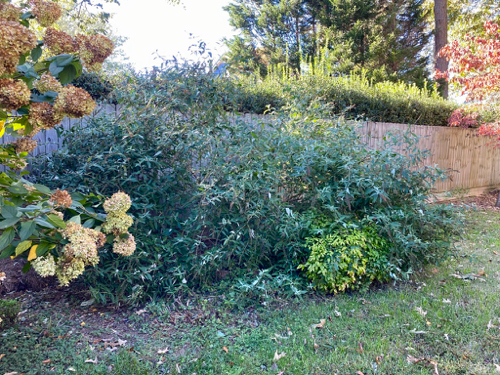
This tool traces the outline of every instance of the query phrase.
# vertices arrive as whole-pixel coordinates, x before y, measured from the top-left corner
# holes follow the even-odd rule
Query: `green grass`
[[[61,300],[49,295],[48,301],[41,302],[42,295],[22,296],[24,312],[17,326],[0,333],[0,364],[0,374],[16,371],[27,374],[253,374],[435,374],[435,365],[440,374],[493,374],[497,372],[500,358],[500,237],[500,213],[470,212],[465,239],[457,243],[456,256],[445,263],[428,269],[410,282],[393,284],[373,289],[369,292],[327,297],[305,297],[301,300],[288,301],[275,299],[267,304],[235,309],[233,302],[223,296],[195,296],[167,304],[161,302],[153,303],[138,311],[110,311],[88,307],[79,307],[79,299]],[[322,328],[315,327],[323,318],[325,322]],[[274,355],[286,353],[275,361]],[[411,358],[422,360],[413,364]],[[84,363],[89,359],[98,363]]]

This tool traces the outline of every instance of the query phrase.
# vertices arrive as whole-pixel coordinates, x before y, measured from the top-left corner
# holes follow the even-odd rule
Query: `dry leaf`
[[[318,349],[319,347],[319,346],[315,341],[313,347],[314,345],[314,349]]]
[[[5,375],[15,375],[19,373],[17,372],[10,372],[8,373],[3,374]]]
[[[419,334],[425,334],[428,332],[424,331],[417,331],[416,329],[412,329],[414,330],[409,331],[410,333]]]
[[[164,354],[168,352],[169,350],[169,349],[167,346],[165,349],[161,350],[161,349],[157,351],[157,354]]]
[[[315,324],[311,327],[313,328],[317,328],[319,329],[323,328],[326,323],[326,319],[320,319],[320,323],[319,324]]]
[[[425,311],[421,308],[423,307],[415,307],[415,311],[417,311],[421,316],[425,317],[427,315],[427,311]]]
[[[96,359],[91,360],[93,359],[89,359],[85,360],[85,363],[89,363],[96,364],[98,363],[97,357],[94,358]]]
[[[281,354],[278,354],[278,352],[276,349],[274,356],[273,361],[276,362],[282,358],[286,356],[286,353],[282,352]]]
[[[357,343],[359,344],[359,348],[355,350],[359,353],[362,354],[364,353],[364,351],[363,347],[361,343],[361,342]]]
[[[135,312],[137,315],[141,315],[147,312],[145,309],[140,309],[142,310],[139,310]]]
[[[407,356],[407,361],[410,363],[417,364],[419,363],[425,366],[429,367],[433,367],[434,373],[434,375],[439,375],[439,374],[436,361],[430,360],[426,358],[416,358],[410,355]]]
[[[500,365],[496,364],[495,365],[496,371],[500,373]]]
[[[228,348],[225,346],[222,348],[227,354],[229,352]]]
[[[51,359],[45,359],[47,360],[43,360],[42,363],[45,364],[51,363]]]
[[[383,359],[383,355],[379,356],[378,355],[375,359],[375,360],[378,366],[379,365],[380,365]]]
[[[72,367],[70,367],[69,366],[68,371],[75,372],[76,372],[76,369]]]
[[[342,314],[338,311],[336,310],[335,309],[334,314],[336,317],[341,317]]]
[[[365,374],[360,371],[357,371],[356,374],[359,375],[363,375]]]
[[[180,375],[181,371],[179,364],[176,364],[176,369],[177,373],[179,373]]]
[[[0,360],[7,355],[5,354],[0,354]]]

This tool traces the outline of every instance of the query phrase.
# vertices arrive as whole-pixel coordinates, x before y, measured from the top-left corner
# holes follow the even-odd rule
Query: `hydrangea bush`
[[[27,258],[26,271],[31,267],[42,277],[56,276],[61,285],[67,285],[84,272],[85,268],[99,264],[98,250],[106,243],[112,244],[114,253],[129,257],[135,250],[135,239],[128,231],[134,220],[126,213],[131,205],[130,196],[120,191],[107,200],[95,194],[83,195],[57,189],[53,191],[43,185],[31,183],[23,178],[28,172],[23,170],[27,167],[26,157],[37,147],[37,141],[33,137],[43,129],[51,129],[58,125],[65,117],[78,118],[91,114],[96,105],[87,91],[68,84],[82,73],[84,67],[89,71],[98,71],[105,60],[113,51],[114,46],[111,40],[101,35],[81,35],[71,36],[53,26],[61,15],[61,8],[55,1],[33,0],[17,6],[6,0],[0,0],[0,137],[9,134],[15,138],[14,142],[0,146],[0,162],[6,169],[0,175],[0,259],[22,257]],[[46,28],[43,39],[39,41],[31,28]],[[0,283],[6,275],[0,271]],[[105,213],[100,212],[101,205]]]

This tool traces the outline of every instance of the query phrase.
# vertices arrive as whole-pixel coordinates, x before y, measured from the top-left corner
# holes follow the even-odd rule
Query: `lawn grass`
[[[61,293],[29,294],[18,297],[24,302],[19,324],[0,333],[0,375],[11,372],[28,374],[331,374],[492,374],[500,372],[500,213],[471,210],[463,241],[458,241],[456,255],[446,263],[430,267],[410,282],[391,284],[362,293],[326,297],[310,296],[290,301],[275,299],[267,303],[235,308],[234,303],[224,296],[195,296],[167,304],[160,301],[132,311],[113,311],[91,306],[81,307],[82,296],[68,297]]]

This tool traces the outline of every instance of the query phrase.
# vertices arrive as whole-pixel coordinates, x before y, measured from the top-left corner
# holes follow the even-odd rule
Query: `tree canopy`
[[[426,68],[428,61],[422,50],[428,42],[430,34],[426,29],[427,25],[425,11],[422,6],[423,0],[402,1],[374,0],[235,0],[224,9],[229,13],[231,25],[240,32],[237,36],[226,41],[229,51],[226,56],[227,61],[239,69],[245,71],[257,69],[264,73],[267,65],[282,63],[295,70],[300,70],[302,61],[306,61],[314,63],[323,60],[333,74],[343,74],[365,70],[376,79],[400,79],[421,84],[428,75]]]

